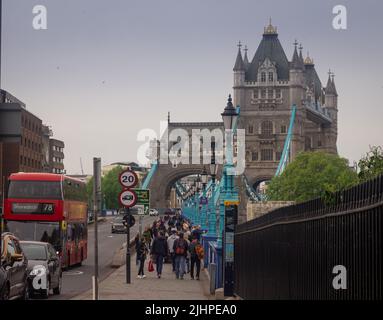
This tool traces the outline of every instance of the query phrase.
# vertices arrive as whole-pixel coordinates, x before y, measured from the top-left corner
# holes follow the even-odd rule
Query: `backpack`
[[[175,240],[177,241],[176,249],[175,250],[175,254],[180,255],[184,255],[185,253],[185,248],[184,241],[179,240]]]
[[[199,259],[203,259],[204,257],[204,249],[201,244],[197,244],[195,247],[195,251],[197,256],[198,256]]]

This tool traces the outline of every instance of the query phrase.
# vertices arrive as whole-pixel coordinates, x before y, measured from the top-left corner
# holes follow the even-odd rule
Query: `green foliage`
[[[383,147],[379,146],[370,147],[370,152],[367,152],[366,156],[359,160],[358,164],[359,170],[358,176],[361,182],[364,182],[373,178],[383,173]]]
[[[289,164],[281,175],[272,179],[267,189],[267,195],[270,200],[281,201],[292,201],[301,202],[310,200],[315,198],[322,197],[330,201],[333,193],[350,187],[358,183],[357,173],[350,169],[347,160],[336,155],[328,154],[321,152],[307,152],[298,154],[294,161]]]
[[[120,206],[118,199],[118,196],[122,189],[118,179],[119,175],[124,169],[120,166],[118,166],[109,171],[102,179],[102,192],[105,197],[106,204],[106,208],[115,209],[119,208]]]
[[[119,201],[118,200],[118,196],[122,189],[122,188],[118,180],[119,175],[124,169],[120,166],[118,166],[109,171],[104,177],[103,176],[101,182],[101,186],[103,201],[105,200],[106,204],[106,208],[111,209],[116,209],[120,207]],[[87,189],[88,199],[90,199],[89,203],[90,207],[93,202],[93,183],[94,179],[92,177],[87,184]]]

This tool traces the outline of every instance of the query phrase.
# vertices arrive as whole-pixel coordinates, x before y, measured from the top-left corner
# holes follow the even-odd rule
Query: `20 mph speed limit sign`
[[[119,177],[119,181],[122,186],[126,188],[131,188],[137,185],[138,181],[138,179],[137,175],[134,171],[130,170],[126,170],[122,172]]]
[[[136,203],[137,201],[137,197],[136,193],[132,190],[124,190],[120,193],[119,197],[119,201],[121,205],[127,208],[133,207]]]

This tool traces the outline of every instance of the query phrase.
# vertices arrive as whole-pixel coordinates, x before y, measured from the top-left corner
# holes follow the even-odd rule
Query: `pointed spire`
[[[245,46],[244,52],[245,50],[244,59],[244,64],[246,69],[247,69],[250,63],[249,62],[247,54],[248,49],[246,45]]]
[[[302,52],[303,48],[302,44],[300,44],[299,47],[299,57],[302,65],[304,65],[304,61]]]
[[[303,64],[302,66],[300,59],[298,55],[297,48],[298,43],[297,40],[295,40],[294,45],[294,51],[292,60],[291,65],[292,69],[301,69],[303,68]]]
[[[234,68],[233,67],[233,71],[245,71],[245,66],[242,58],[241,47],[242,45],[240,41],[239,40],[238,48],[238,52]]]
[[[325,91],[326,94],[337,95],[337,93],[334,81],[334,74],[329,69],[328,76],[329,74],[328,79]]]

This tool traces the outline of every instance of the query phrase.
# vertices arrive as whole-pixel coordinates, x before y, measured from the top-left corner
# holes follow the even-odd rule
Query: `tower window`
[[[287,132],[287,128],[286,125],[282,125],[281,128],[281,133],[284,134]]]
[[[259,94],[258,90],[254,90],[253,93],[253,97],[254,99],[258,99],[259,98]]]
[[[274,76],[273,72],[269,72],[268,75],[268,80],[269,82],[273,82],[274,81],[274,77],[272,76]]]
[[[321,140],[318,140],[318,147],[321,147],[322,145],[322,144]]]
[[[248,132],[249,134],[253,134],[253,125],[249,125],[248,128]]]
[[[261,97],[262,99],[266,99],[266,89],[262,89],[261,92]]]
[[[279,99],[281,98],[281,89],[276,89],[276,98]]]
[[[273,133],[273,125],[272,121],[263,121],[261,124],[261,134],[265,136],[271,136]]]
[[[261,72],[261,82],[266,82],[266,73],[265,72]]]
[[[262,149],[261,152],[261,161],[272,161],[273,159],[273,149]]]
[[[253,151],[252,154],[252,161],[258,161],[258,152],[257,151]]]
[[[269,99],[273,99],[274,95],[273,89],[269,88],[268,91],[268,97]]]

